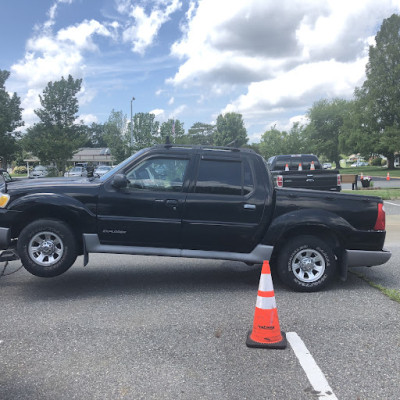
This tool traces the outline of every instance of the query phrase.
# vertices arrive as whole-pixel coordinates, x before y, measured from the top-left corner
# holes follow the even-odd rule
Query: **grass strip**
[[[370,280],[364,275],[360,273],[353,271],[348,271],[350,272],[367,283],[372,287],[377,289],[392,300],[398,303],[400,303],[400,290],[394,289],[385,288],[385,287],[379,284],[377,284]]]
[[[382,198],[384,200],[393,200],[400,199],[400,188],[394,188],[378,189],[370,188],[372,189],[362,190],[364,189],[356,190],[347,190],[349,189],[342,190],[342,193],[361,195],[373,196],[377,196]]]

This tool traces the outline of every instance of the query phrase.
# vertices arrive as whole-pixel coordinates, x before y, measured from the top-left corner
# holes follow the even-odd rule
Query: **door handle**
[[[178,203],[178,200],[174,199],[167,199],[165,202],[166,206],[171,208],[175,211],[176,211]]]
[[[256,209],[256,205],[252,204],[244,204],[244,209],[250,210],[254,210]]]

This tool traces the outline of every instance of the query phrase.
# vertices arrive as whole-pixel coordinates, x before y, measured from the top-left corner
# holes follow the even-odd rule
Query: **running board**
[[[85,257],[87,259],[89,253],[106,253],[155,256],[183,257],[190,258],[215,259],[219,259],[237,261],[254,264],[263,263],[264,259],[269,261],[274,247],[258,244],[251,253],[241,253],[217,251],[193,250],[170,248],[141,247],[137,246],[107,245],[101,244],[97,234],[83,234]]]

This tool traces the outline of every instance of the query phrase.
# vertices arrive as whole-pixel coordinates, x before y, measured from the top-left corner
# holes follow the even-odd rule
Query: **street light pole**
[[[130,104],[131,106],[131,128],[130,126],[131,133],[130,131],[131,135],[131,151],[133,151],[133,119],[132,108],[132,104],[135,99],[135,97],[132,97]]]

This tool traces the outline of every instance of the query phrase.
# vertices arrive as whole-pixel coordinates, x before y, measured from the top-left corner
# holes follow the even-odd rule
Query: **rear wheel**
[[[278,256],[278,274],[282,282],[286,284],[297,291],[310,292],[318,291],[325,287],[333,278],[336,272],[336,261],[335,256],[331,248],[323,241],[313,236],[308,235],[304,235],[289,241],[281,250]]]
[[[77,256],[77,248],[73,233],[69,227],[64,222],[55,220],[44,219],[33,222],[25,227],[20,234],[18,241],[17,250],[25,269],[34,275],[42,277],[52,277],[60,275],[69,269],[75,261]]]

